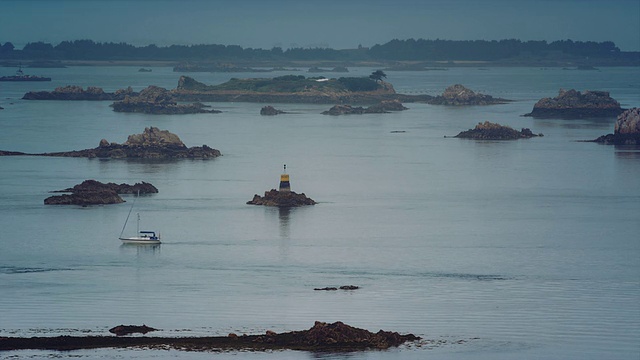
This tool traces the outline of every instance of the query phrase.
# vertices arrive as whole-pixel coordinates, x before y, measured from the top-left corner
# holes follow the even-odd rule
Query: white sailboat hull
[[[118,238],[123,242],[121,243],[136,244],[161,244],[161,243],[160,239],[155,239],[148,237],[120,237],[122,238]]]

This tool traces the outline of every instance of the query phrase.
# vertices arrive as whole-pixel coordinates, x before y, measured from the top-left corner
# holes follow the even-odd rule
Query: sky
[[[494,40],[510,39],[535,40],[613,41],[622,51],[640,51],[640,0],[363,0],[100,0],[0,0],[0,43],[11,42],[20,50],[26,43],[41,41],[56,45],[62,41],[88,39],[98,42],[124,42],[138,46],[153,44],[157,46],[207,44],[238,45],[244,48],[261,48],[324,47],[344,49],[383,44],[393,39]]]

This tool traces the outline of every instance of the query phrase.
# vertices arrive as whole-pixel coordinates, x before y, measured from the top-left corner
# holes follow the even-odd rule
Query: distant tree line
[[[0,43],[0,59],[11,60],[157,60],[184,61],[209,61],[232,60],[260,61],[317,60],[352,61],[379,60],[412,61],[471,60],[495,61],[523,57],[543,57],[547,56],[568,57],[615,58],[623,52],[610,41],[601,42],[564,40],[551,42],[541,41],[522,41],[514,39],[495,41],[478,40],[468,41],[410,39],[406,40],[395,39],[381,45],[375,45],[370,48],[359,47],[355,49],[338,50],[329,48],[292,48],[284,50],[278,46],[267,50],[263,49],[245,48],[235,45],[175,45],[160,47],[153,44],[139,47],[122,42],[118,43],[108,42],[103,43],[90,40],[64,41],[56,45],[43,42],[30,42],[19,51],[11,42]]]

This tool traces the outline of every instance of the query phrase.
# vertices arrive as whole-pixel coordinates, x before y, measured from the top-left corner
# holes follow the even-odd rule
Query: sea
[[[416,334],[423,340],[392,349],[336,353],[289,351],[194,352],[151,349],[105,349],[66,351],[0,351],[0,359],[493,359],[640,359],[640,149],[584,142],[614,131],[615,118],[570,120],[523,117],[540,98],[557,96],[559,89],[605,90],[625,108],[640,107],[640,67],[605,67],[595,70],[531,67],[455,67],[425,71],[384,71],[398,93],[440,95],[448,86],[459,83],[474,91],[514,101],[502,105],[451,107],[408,102],[403,112],[342,116],[321,115],[333,104],[206,103],[222,114],[154,115],[113,112],[109,101],[22,101],[27,91],[50,91],[64,85],[96,86],[110,92],[130,86],[137,92],[151,85],[174,89],[183,74],[207,84],[220,84],[232,78],[271,77],[283,75],[366,76],[379,68],[352,67],[347,74],[310,73],[304,68],[265,73],[176,73],[169,67],[151,67],[152,72],[138,72],[139,66],[75,66],[57,69],[25,69],[25,73],[52,77],[52,82],[0,82],[0,149],[30,153],[55,152],[97,147],[101,139],[120,143],[152,126],[175,133],[188,146],[209,145],[224,155],[210,160],[138,161],[26,156],[0,157],[0,336],[111,335],[107,329],[122,324],[147,325],[160,330],[145,336],[220,336],[306,330],[317,322],[341,322],[358,328]],[[102,206],[51,206],[42,202],[54,191],[69,188],[87,179],[118,183],[150,182],[160,190],[156,195],[122,196],[126,203]],[[292,190],[318,201],[314,206],[286,209],[247,205],[253,196],[277,187],[285,164]],[[526,129],[545,136],[513,141],[479,141],[449,137],[485,121]],[[163,242],[157,246],[122,245],[118,237],[135,232],[138,213],[141,229],[159,231]],[[261,117],[260,109],[267,104],[288,113]],[[358,290],[318,291],[314,288],[356,285]],[[15,68],[0,68],[0,75],[13,75]]]

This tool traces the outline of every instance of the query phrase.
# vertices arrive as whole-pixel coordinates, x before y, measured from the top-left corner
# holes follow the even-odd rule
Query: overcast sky
[[[0,0],[0,43],[11,41],[19,50],[28,42],[44,41],[55,45],[64,40],[89,39],[100,42],[124,42],[136,45],[207,44],[219,44],[268,49],[275,47],[327,47],[341,49],[382,44],[394,39],[496,40],[506,39],[535,40],[613,41],[622,51],[640,51],[640,0],[339,0],[122,0]]]

